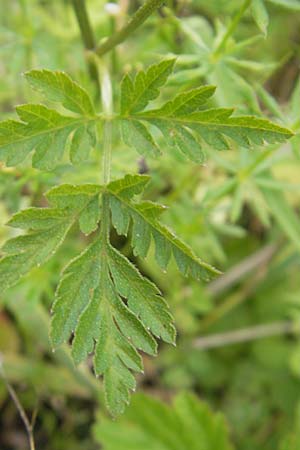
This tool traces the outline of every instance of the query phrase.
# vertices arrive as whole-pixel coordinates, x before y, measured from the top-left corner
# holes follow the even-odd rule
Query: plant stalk
[[[113,103],[112,84],[108,66],[104,61],[100,60],[101,95],[103,112],[105,116],[105,119],[103,127],[102,170],[102,182],[105,186],[110,182],[111,160],[113,129],[112,125]],[[102,221],[101,230],[105,241],[109,241],[110,225],[110,214],[109,199],[105,191],[102,195]]]
[[[280,246],[270,244],[259,250],[239,263],[218,279],[211,282],[208,286],[208,291],[212,296],[217,296],[230,288],[246,275],[254,271],[255,271],[253,276],[249,278],[243,289],[236,292],[231,295],[223,302],[215,307],[201,322],[201,328],[203,331],[224,317],[230,311],[247,299],[257,284],[260,282],[262,274],[265,273],[263,269],[272,258]]]
[[[103,145],[102,168],[102,181],[105,186],[110,182],[111,153],[112,145],[112,122],[113,106],[112,89],[112,85],[110,76],[108,68],[105,64],[101,62],[100,68],[101,80],[101,84],[102,104],[103,112],[106,118],[105,119],[103,133]]]
[[[238,25],[243,15],[250,5],[252,0],[244,0],[244,1],[241,7],[233,18],[230,24],[227,29],[227,30],[218,46],[217,47],[214,52],[215,57],[216,56],[220,54],[224,48],[229,38],[233,33]]]
[[[269,244],[254,253],[244,259],[234,266],[227,272],[221,276],[209,283],[207,289],[210,295],[216,296],[231,288],[234,284],[238,282],[246,275],[250,273],[255,270],[260,270],[274,255],[278,249],[278,245],[274,244]]]
[[[126,25],[122,28],[116,33],[112,36],[108,38],[102,43],[101,43],[96,47],[95,51],[98,56],[102,56],[123,42],[139,27],[144,23],[151,14],[163,4],[164,0],[147,0],[144,5],[140,7]]]
[[[85,0],[72,0],[72,4],[79,27],[82,40],[85,48],[89,53],[95,49],[96,43],[93,31],[91,26],[86,7]],[[87,64],[91,80],[95,83],[97,90],[98,95],[100,92],[99,78],[98,69],[93,59],[87,58]]]
[[[197,338],[193,343],[193,347],[204,350],[212,348],[221,347],[228,345],[236,344],[280,335],[293,334],[297,334],[299,331],[295,325],[295,323],[291,321],[283,321],[267,324],[263,324],[228,332],[214,334]]]
[[[35,445],[33,433],[33,420],[31,423],[28,418],[26,413],[18,397],[16,392],[13,387],[9,382],[6,377],[3,366],[1,354],[0,355],[0,377],[3,381],[6,387],[11,398],[15,405],[24,424],[25,428],[27,432],[29,442],[30,450],[35,450]]]

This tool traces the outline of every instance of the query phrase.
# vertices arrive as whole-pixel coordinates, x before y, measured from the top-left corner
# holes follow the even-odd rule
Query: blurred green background
[[[35,436],[37,449],[50,450],[102,449],[113,450],[228,450],[300,450],[300,217],[300,139],[298,133],[300,129],[300,2],[296,0],[254,0],[242,16],[234,23],[243,2],[239,0],[170,0],[111,55],[116,103],[118,99],[118,85],[125,72],[143,67],[165,56],[176,55],[178,64],[163,96],[170,98],[179,91],[205,84],[216,84],[215,106],[234,107],[241,114],[264,115],[293,130],[295,135],[288,144],[247,151],[236,146],[224,153],[208,151],[205,165],[188,164],[179,154],[165,154],[157,160],[138,158],[133,150],[121,144],[117,132],[114,138],[112,177],[146,171],[153,177],[146,196],[170,207],[163,220],[202,257],[222,270],[222,277],[205,286],[181,277],[172,265],[167,273],[162,273],[154,261],[153,251],[146,261],[136,260],[124,239],[114,235],[114,244],[132,259],[162,290],[175,316],[178,335],[176,348],[162,344],[157,359],[144,357],[145,374],[138,379],[138,391],[124,416],[114,422],[108,417],[103,404],[101,380],[95,379],[89,366],[74,368],[67,345],[52,354],[48,339],[50,309],[60,272],[68,260],[86,245],[87,238],[74,229],[63,249],[46,266],[38,268],[15,287],[0,295],[0,353],[7,379],[14,387],[29,416],[36,415]],[[86,67],[83,49],[71,2],[66,0],[1,0],[0,35],[0,99],[2,119],[14,118],[14,105],[39,100],[23,82],[22,73],[31,68],[63,69],[95,95]],[[0,244],[13,233],[4,224],[20,208],[45,205],[44,192],[57,183],[98,182],[101,155],[94,152],[90,161],[77,167],[67,163],[48,173],[32,169],[29,163],[15,168],[0,167]],[[0,381],[0,450],[19,450],[27,448],[26,432],[4,384]],[[104,0],[87,0],[88,11],[98,40],[116,31],[142,2],[119,1],[120,13],[116,16],[109,15]],[[210,341],[200,339],[215,334],[219,346],[208,347]],[[220,42],[229,29],[230,34],[225,46],[220,49]],[[231,331],[245,330],[247,341]],[[260,339],[261,330],[268,336]]]

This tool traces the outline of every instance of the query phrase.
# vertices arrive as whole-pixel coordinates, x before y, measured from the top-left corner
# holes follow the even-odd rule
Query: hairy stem
[[[252,0],[244,0],[244,1],[241,7],[233,18],[230,24],[227,29],[227,30],[218,46],[217,47],[214,52],[215,57],[216,56],[220,54],[224,48],[229,38],[233,33],[238,25],[243,15],[250,5]]]
[[[27,432],[29,442],[30,450],[35,450],[35,445],[33,433],[33,422],[30,422],[22,405],[18,397],[16,392],[13,387],[9,382],[6,377],[4,370],[2,361],[1,357],[1,353],[0,356],[0,377],[3,381],[8,391],[10,396],[16,407],[23,422]]]
[[[85,0],[72,0],[72,3],[75,14],[80,30],[81,36],[85,49],[89,51],[93,51],[95,49],[96,43],[93,31],[90,22],[85,4]],[[91,80],[95,83],[97,89],[97,93],[101,92],[100,91],[98,69],[96,63],[91,59],[87,58],[87,63],[90,76]]]
[[[108,38],[102,43],[97,46],[95,50],[98,56],[102,56],[127,39],[129,35],[133,33],[139,26],[141,26],[152,13],[163,4],[164,0],[147,0],[137,11],[127,24],[116,33],[112,36]]]
[[[193,345],[196,348],[205,350],[206,349],[241,343],[264,338],[293,333],[293,334],[297,334],[299,331],[292,321],[284,321],[267,324],[263,324],[228,332],[214,334],[207,336],[200,337],[194,340]]]

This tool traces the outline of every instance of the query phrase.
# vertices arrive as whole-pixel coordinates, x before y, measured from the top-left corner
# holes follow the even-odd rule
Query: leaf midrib
[[[236,124],[233,122],[229,124],[228,123],[212,121],[188,120],[184,117],[185,118],[154,115],[138,115],[119,116],[119,119],[124,120],[141,121],[145,121],[150,122],[153,120],[158,120],[181,124],[183,126],[189,126],[189,124],[199,125],[206,127],[210,126],[227,128],[230,129],[234,128],[239,129],[248,129],[260,131],[269,132],[276,134],[280,134],[284,136],[292,136],[293,134],[287,129],[286,129],[276,124],[275,123],[276,129],[251,126],[250,124]],[[245,119],[249,116],[237,116],[228,118],[232,120],[241,118]],[[261,120],[265,120],[266,119],[257,118]],[[271,121],[270,124],[274,125]]]
[[[5,146],[17,144],[21,142],[27,141],[37,137],[46,135],[50,133],[52,133],[65,129],[69,127],[72,128],[76,128],[76,125],[81,125],[90,123],[95,122],[98,120],[102,120],[102,117],[98,116],[91,118],[86,118],[79,120],[75,120],[71,122],[68,124],[66,124],[49,129],[30,135],[26,136],[22,136],[22,138],[20,139],[16,139],[10,142],[2,143],[0,141],[0,148],[4,148]],[[19,122],[17,123],[21,123],[23,122]],[[70,119],[72,119],[71,116]],[[71,129],[70,132],[72,131]]]
[[[147,301],[147,297],[139,286],[139,282],[137,281],[145,282],[145,280],[143,279],[141,274],[136,273],[137,278],[140,275],[141,279],[140,278],[136,279],[130,279],[130,283],[138,294],[141,297],[146,301]],[[166,329],[166,325],[163,318],[159,315],[153,306],[152,302],[150,301],[149,300],[148,304],[155,317],[156,320],[161,324],[162,328]],[[118,269],[122,274],[123,277],[126,278],[126,271],[124,270],[122,265],[120,264],[118,267]],[[156,297],[162,301],[164,301],[163,297],[162,296],[159,292],[154,292],[152,297]],[[119,253],[118,256],[122,259],[123,255],[118,252],[117,251],[117,250],[112,247],[111,248],[112,253]],[[128,293],[126,297],[130,298],[131,293]],[[151,333],[155,335],[155,334],[151,329]],[[140,317],[139,319],[143,323],[142,319]],[[139,297],[135,297],[136,300]],[[139,313],[139,316],[141,316],[141,313]]]

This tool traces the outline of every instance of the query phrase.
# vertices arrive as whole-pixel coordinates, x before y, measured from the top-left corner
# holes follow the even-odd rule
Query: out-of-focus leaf
[[[298,0],[266,0],[270,3],[280,6],[289,10],[296,11],[300,11],[300,4]]]
[[[252,0],[252,11],[253,17],[257,25],[264,35],[266,35],[269,22],[269,16],[263,0]]]
[[[116,423],[101,418],[94,428],[96,438],[103,446],[104,450],[120,450],[120,442],[123,450],[165,450],[232,450],[226,425],[223,418],[220,414],[213,414],[205,404],[200,402],[194,395],[187,393],[182,393],[175,398],[172,406],[167,405],[160,401],[140,394],[135,396],[131,405],[124,416]]]
[[[272,189],[264,187],[262,191],[268,205],[268,206],[272,213],[278,224],[282,230],[300,252],[300,223],[299,218],[296,214],[292,208],[288,203],[285,197],[282,193]]]

